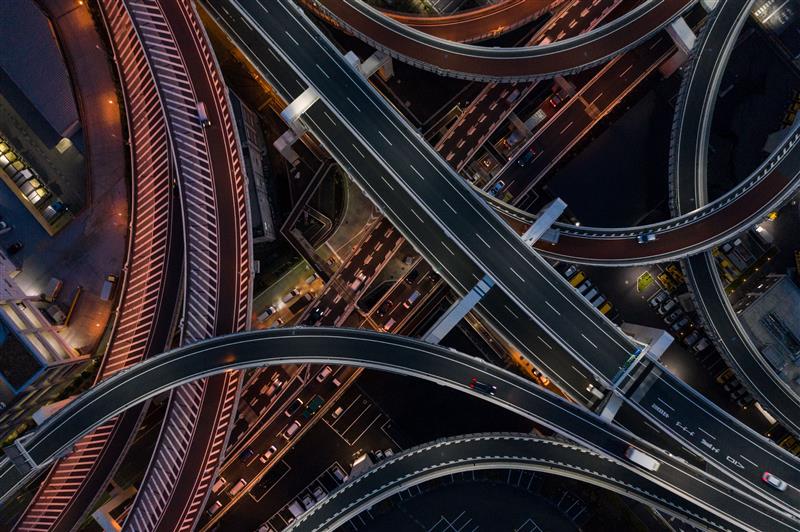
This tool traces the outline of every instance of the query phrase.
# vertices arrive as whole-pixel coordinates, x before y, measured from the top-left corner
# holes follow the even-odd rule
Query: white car
[[[769,485],[779,491],[785,491],[789,485],[787,483],[778,477],[768,472],[764,472],[762,476],[762,480]]]

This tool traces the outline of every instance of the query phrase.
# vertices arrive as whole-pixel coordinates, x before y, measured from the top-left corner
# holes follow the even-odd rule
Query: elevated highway
[[[290,102],[309,85],[322,97],[300,119],[402,233],[457,292],[464,294],[487,272],[496,283],[476,309],[484,319],[572,397],[589,404],[588,384],[612,387],[645,356],[635,343],[593,308],[539,256],[528,247],[486,205],[403,120],[330,45],[313,24],[291,4],[265,5],[254,0],[244,3],[228,0],[213,0],[209,12],[260,73]],[[760,479],[763,465],[783,453],[773,444],[737,422],[666,371],[648,363],[639,379],[638,394],[625,397],[653,425],[662,428],[673,440],[700,455],[739,484],[777,503],[786,511],[796,511],[796,506],[766,489]],[[668,419],[663,417],[652,397],[667,389],[679,396]],[[698,426],[725,443],[724,450],[717,445],[713,452],[703,445]],[[786,458],[789,469],[794,469],[794,458]],[[753,462],[742,464],[741,453]]]
[[[225,88],[203,29],[190,0],[101,0],[107,12],[125,6],[120,13],[127,17],[143,45],[145,57],[163,102],[168,131],[168,143],[173,153],[184,224],[184,301],[180,323],[180,343],[192,343],[205,338],[245,330],[249,327],[249,238],[244,180],[235,131]],[[210,379],[192,382],[173,391],[151,461],[126,520],[126,526],[134,530],[168,531],[192,528],[198,517],[224,450],[241,380],[236,373],[226,373]],[[202,123],[198,116],[199,102],[205,106],[208,123]]]
[[[106,379],[120,371],[166,349],[173,329],[176,302],[179,298],[181,270],[183,256],[181,219],[177,191],[172,185],[174,178],[172,154],[169,148],[167,125],[160,95],[144,61],[142,43],[132,31],[129,21],[119,18],[112,11],[106,19],[120,81],[127,125],[131,174],[131,210],[125,266],[119,286],[120,294],[112,336],[102,360],[96,383]],[[78,524],[115,470],[137,427],[142,409],[141,405],[107,421],[75,443],[73,453],[54,463],[33,499],[15,526],[21,530],[68,531]]]
[[[442,15],[431,16],[408,14],[389,10],[383,11],[390,18],[404,25],[439,39],[467,43],[488,39],[513,30],[539,17],[563,4],[567,0],[502,0],[495,3],[490,3],[479,7]],[[314,7],[312,2],[309,2],[310,7]]]
[[[683,81],[674,124],[670,182],[673,213],[680,214],[701,208],[708,203],[707,171],[710,128],[724,71],[742,28],[752,9],[754,1],[740,2],[722,0],[707,24],[695,49],[691,66]],[[684,264],[687,282],[706,328],[723,357],[733,369],[740,381],[781,424],[796,435],[800,435],[800,397],[774,370],[753,342],[732,307],[718,271],[716,260],[709,251],[689,258]],[[790,191],[796,191],[797,183],[792,182]],[[796,161],[794,168],[800,172],[800,162]]]
[[[312,508],[288,527],[287,532],[332,530],[338,528],[363,511],[396,494],[428,481],[458,473],[489,469],[505,469],[534,471],[576,479],[616,492],[675,516],[702,529],[727,529],[730,524],[720,522],[718,517],[697,505],[683,501],[678,502],[668,490],[611,460],[578,446],[563,442],[522,434],[489,433],[444,438],[406,450],[378,463],[362,475],[351,479]]]
[[[453,77],[482,81],[530,81],[579,71],[601,63],[618,54],[637,45],[684,13],[694,4],[696,0],[647,0],[626,14],[583,35],[542,46],[511,48],[490,48],[445,40],[408,26],[359,0],[302,0],[304,4],[321,16],[390,56],[426,70]]]
[[[83,394],[48,420],[19,445],[32,471],[24,472],[7,459],[0,462],[0,502],[10,498],[25,476],[70,450],[73,443],[93,428],[130,407],[178,386],[215,375],[264,365],[305,363],[351,365],[387,371],[420,378],[476,396],[534,421],[610,460],[634,475],[656,483],[675,497],[674,507],[696,504],[737,527],[760,530],[792,530],[800,525],[799,521],[752,495],[712,476],[683,460],[656,449],[615,425],[511,373],[455,351],[404,337],[360,330],[313,328],[293,328],[258,331],[211,339],[165,353],[119,373]],[[655,456],[663,464],[656,473],[633,466],[623,456],[631,443]],[[800,469],[786,469],[785,456],[776,462],[763,464],[795,486],[800,482]],[[497,387],[496,396],[481,394],[467,386],[473,377]],[[796,504],[800,495],[793,487],[787,494]]]

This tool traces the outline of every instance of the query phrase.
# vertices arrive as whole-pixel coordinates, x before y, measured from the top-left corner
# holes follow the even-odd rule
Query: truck
[[[294,518],[298,518],[306,511],[300,502],[295,499],[287,508],[294,517]]]
[[[117,277],[112,274],[106,275],[106,277],[102,286],[100,296],[101,300],[105,301],[109,301],[113,297],[114,291],[115,286],[117,281]]]
[[[633,446],[629,446],[625,453],[626,458],[635,464],[643,468],[653,472],[659,471],[660,463],[652,457]]]
[[[313,299],[312,294],[307,292],[303,296],[293,303],[288,307],[292,314],[297,314],[301,312]]]
[[[362,272],[358,272],[356,276],[356,279],[351,283],[350,288],[351,290],[356,291],[360,288],[363,283],[367,278],[367,276]]]

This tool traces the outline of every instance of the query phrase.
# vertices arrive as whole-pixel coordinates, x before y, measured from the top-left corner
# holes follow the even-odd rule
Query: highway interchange
[[[226,371],[271,364],[310,363],[329,363],[373,368],[429,380],[482,398],[543,425],[561,435],[613,460],[638,476],[648,477],[680,495],[738,526],[760,530],[790,530],[798,526],[798,517],[787,513],[743,490],[732,489],[729,483],[710,476],[683,460],[651,447],[623,429],[507,371],[455,351],[404,337],[361,330],[314,328],[290,328],[244,333],[204,341],[166,353],[127,370],[93,388],[49,419],[22,445],[34,463],[45,465],[56,456],[69,450],[71,444],[98,424],[132,406],[179,385]],[[624,459],[625,450],[632,442],[659,457],[663,466],[653,474],[632,465]],[[0,464],[1,501],[12,495],[19,480],[18,470],[7,460]],[[466,386],[474,375],[497,388],[496,396],[485,395]],[[789,493],[793,500],[800,494]]]
[[[399,337],[336,329],[290,329],[225,337],[174,351],[117,373],[70,404],[20,444],[38,468],[65,454],[78,439],[100,424],[167,389],[222,373],[219,397],[207,403],[210,412],[229,402],[235,378],[225,371],[267,364],[325,362],[377,368],[423,378],[473,394],[464,385],[475,373],[498,386],[498,398],[480,396],[523,415],[595,451],[596,455],[542,441],[526,443],[546,447],[532,461],[554,451],[552,460],[565,459],[576,476],[615,489],[646,500],[668,512],[687,515],[702,525],[762,530],[798,529],[800,469],[796,459],[726,414],[645,355],[646,351],[584,300],[538,253],[523,243],[514,231],[346,61],[297,5],[256,0],[205,0],[203,5],[254,66],[289,102],[310,86],[321,96],[300,119],[382,212],[458,294],[464,294],[486,273],[497,283],[475,310],[579,404],[592,401],[587,385],[614,388],[637,365],[645,368],[623,395],[626,404],[684,448],[694,464],[704,464],[705,472],[648,444],[619,427],[496,368],[457,353]],[[684,83],[673,138],[672,187],[675,219],[653,226],[611,229],[562,227],[562,239],[556,247],[536,246],[545,256],[590,264],[620,265],[649,263],[692,255],[686,266],[697,304],[737,373],[759,391],[765,406],[796,432],[800,400],[769,369],[743,331],[726,298],[708,250],[763,217],[796,189],[800,166],[799,133],[794,129],[755,173],[727,195],[707,205],[705,174],[708,130],[721,75],[751,5],[723,0],[708,20]],[[358,2],[328,0],[309,3],[389,54],[426,68],[462,78],[500,81],[540,79],[587,68],[630,49],[685,12],[693,2],[647,1],[627,14],[582,35],[546,46],[492,49],[433,39]],[[247,236],[243,238],[240,190],[221,179],[212,180],[227,205],[201,225],[200,233],[211,225],[222,234],[240,233],[221,256],[240,258],[224,265],[228,288],[210,300],[231,323],[209,321],[191,340],[244,329],[249,297]],[[214,92],[216,65],[189,62],[192,80],[211,75],[203,100],[221,102],[214,121],[229,121],[226,101]],[[655,476],[629,465],[623,453],[631,441],[659,456],[663,466]],[[215,466],[173,480],[188,500],[205,497]],[[223,156],[214,159],[219,176],[238,166],[236,144],[219,129]],[[0,482],[7,498],[31,474],[0,461]],[[791,486],[786,492],[771,491],[760,481],[763,470],[777,470]],[[383,486],[409,471],[382,466],[374,471]],[[658,240],[645,247],[635,244],[638,234],[658,232]],[[148,506],[149,519],[161,519],[166,503]],[[215,444],[213,453],[191,461],[206,465],[225,448]],[[192,523],[196,517],[196,513],[175,512],[174,522]],[[336,510],[333,497],[307,519]],[[222,414],[215,427],[227,426],[227,414]],[[502,467],[543,467],[509,462]],[[494,201],[501,213],[512,207]],[[204,55],[201,45],[187,55]],[[359,496],[362,507],[376,502]],[[402,464],[405,454],[386,464]],[[200,438],[197,449],[211,450]],[[184,180],[192,171],[178,169]],[[514,215],[529,222],[530,214]]]

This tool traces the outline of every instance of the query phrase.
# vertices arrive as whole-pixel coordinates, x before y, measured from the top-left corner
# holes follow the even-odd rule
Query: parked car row
[[[599,288],[594,285],[591,280],[587,278],[586,274],[575,265],[571,264],[566,264],[558,268],[558,269],[571,285],[591,304],[603,314],[608,316],[612,321],[616,321],[618,316],[612,304],[604,294],[600,292]]]

